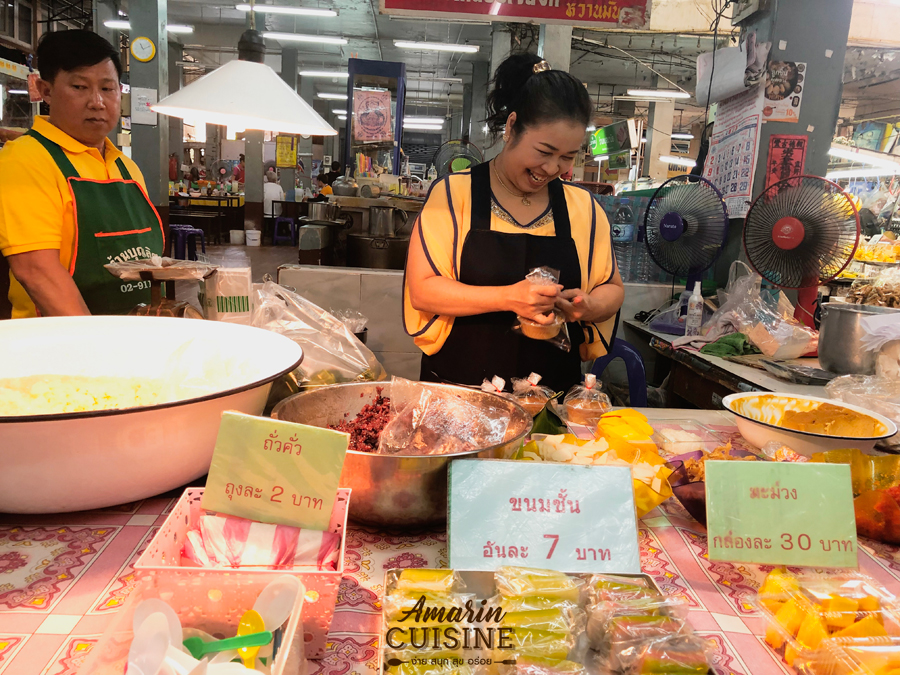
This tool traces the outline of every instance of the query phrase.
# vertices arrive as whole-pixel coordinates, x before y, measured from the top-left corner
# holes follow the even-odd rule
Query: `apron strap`
[[[471,184],[472,204],[470,230],[478,230],[491,231],[491,202],[490,169],[489,162],[484,162],[475,166],[471,170]]]
[[[550,203],[554,222],[555,234],[556,238],[571,239],[571,232],[569,216],[565,196],[564,187],[562,181],[557,178],[549,183],[548,188]]]
[[[80,177],[78,173],[60,146],[34,130],[32,128],[24,134],[35,138],[49,153],[66,179]]]
[[[118,158],[115,163],[119,170],[121,176],[123,180],[132,180],[132,178],[124,163],[121,158]]]

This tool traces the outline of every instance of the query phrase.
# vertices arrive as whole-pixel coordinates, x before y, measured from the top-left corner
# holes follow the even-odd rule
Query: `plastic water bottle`
[[[632,254],[634,247],[634,213],[627,198],[622,198],[615,214],[612,226],[613,247],[615,252],[617,263],[623,282],[632,281]]]
[[[694,287],[693,291],[689,299],[686,320],[685,336],[699,336],[701,331],[703,315],[703,301],[700,281],[696,281]]]

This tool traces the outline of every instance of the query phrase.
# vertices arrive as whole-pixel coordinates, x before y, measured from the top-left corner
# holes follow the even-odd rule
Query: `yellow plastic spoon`
[[[265,631],[265,624],[260,614],[256,611],[251,609],[245,612],[240,620],[236,635],[239,636]],[[259,651],[260,647],[242,647],[237,650],[239,655],[242,660],[245,667],[252,670],[255,669],[256,658]]]

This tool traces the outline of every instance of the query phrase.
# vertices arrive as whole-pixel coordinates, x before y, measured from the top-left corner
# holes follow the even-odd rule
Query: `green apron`
[[[25,134],[36,139],[49,153],[67,180],[74,204],[75,238],[69,271],[85,302],[92,314],[126,314],[138,304],[151,302],[150,282],[123,282],[103,267],[107,263],[149,258],[151,254],[162,255],[164,250],[164,234],[161,219],[139,183],[134,181],[120,158],[115,162],[123,179],[97,180],[81,178],[61,147],[32,129]]]

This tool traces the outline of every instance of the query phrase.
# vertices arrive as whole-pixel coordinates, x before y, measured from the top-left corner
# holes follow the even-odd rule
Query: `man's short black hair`
[[[331,170],[334,171],[339,171],[341,170],[341,166],[340,162],[334,160],[331,164]]]
[[[37,63],[41,79],[52,82],[60,71],[70,72],[77,69],[96,65],[108,59],[112,61],[120,80],[123,72],[119,52],[112,44],[98,34],[85,30],[66,30],[45,33],[38,44],[37,53]]]

